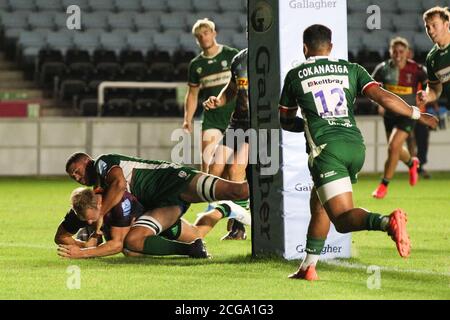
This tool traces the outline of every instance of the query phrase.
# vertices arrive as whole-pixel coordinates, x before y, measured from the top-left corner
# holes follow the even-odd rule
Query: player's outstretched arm
[[[223,88],[217,97],[211,96],[205,101],[203,103],[203,107],[206,109],[204,110],[215,109],[223,106],[236,97],[237,93],[237,87],[236,82],[231,79],[230,80],[227,85]]]
[[[58,255],[65,258],[76,259],[85,258],[100,257],[112,255],[122,252],[123,248],[123,242],[131,227],[111,227],[111,240],[104,243],[99,246],[85,248],[81,248],[75,245],[59,245],[58,250]]]
[[[421,113],[417,107],[408,105],[405,101],[396,95],[378,86],[373,85],[367,87],[363,92],[366,96],[374,101],[386,109],[399,115],[405,116],[415,120],[433,129],[437,127],[439,120],[434,116],[430,114],[425,113]]]

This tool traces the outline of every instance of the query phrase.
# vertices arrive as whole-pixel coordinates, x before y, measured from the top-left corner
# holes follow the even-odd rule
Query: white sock
[[[301,265],[301,269],[304,270],[308,269],[306,268],[312,265],[315,266],[317,263],[319,259],[320,255],[316,255],[307,253],[307,254]]]

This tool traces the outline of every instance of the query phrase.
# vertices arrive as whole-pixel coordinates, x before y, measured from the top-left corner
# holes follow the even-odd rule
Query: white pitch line
[[[440,272],[424,270],[410,269],[403,269],[395,267],[385,267],[379,266],[381,271],[386,271],[404,273],[408,273],[421,274],[430,275],[443,276],[450,277],[450,272]],[[366,265],[355,263],[351,263],[346,261],[336,260],[324,260],[320,262],[327,264],[341,267],[354,269],[367,270],[370,265]]]
[[[8,247],[25,248],[44,249],[56,249],[56,246],[40,245],[36,244],[18,243],[0,243],[0,247]]]

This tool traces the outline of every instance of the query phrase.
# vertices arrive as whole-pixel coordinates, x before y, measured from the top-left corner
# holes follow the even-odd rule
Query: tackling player
[[[125,191],[131,192],[145,208],[146,212],[135,221],[126,239],[126,248],[136,252],[143,252],[147,237],[158,235],[171,226],[185,213],[190,203],[205,202],[211,202],[221,200],[238,200],[248,198],[249,190],[247,182],[232,182],[210,175],[205,174],[191,168],[164,161],[147,160],[115,154],[102,155],[95,160],[85,153],[75,153],[67,160],[66,171],[72,179],[86,186],[99,185],[105,192],[103,202],[100,212],[101,217],[119,202]],[[247,211],[232,202],[219,203],[216,208],[225,218],[236,218],[247,224],[250,224],[250,217]]]
[[[352,183],[356,183],[358,173],[363,165],[365,157],[365,147],[361,133],[357,127],[353,113],[354,103],[357,93],[361,92],[388,110],[413,119],[432,127],[436,127],[439,120],[431,115],[421,113],[417,107],[411,107],[397,96],[381,88],[362,66],[339,59],[334,59],[329,56],[332,49],[331,30],[325,26],[316,24],[306,28],[303,34],[303,50],[307,60],[299,66],[290,70],[286,76],[280,99],[279,113],[282,128],[292,132],[305,132],[309,156],[308,165],[314,184],[314,188],[311,194],[311,208],[319,206],[318,201],[325,207],[326,214],[320,210],[312,210],[312,215],[321,214],[325,215],[314,220],[318,225],[309,226],[307,244],[311,249],[296,272],[289,277],[311,280],[318,279],[315,267],[325,243],[331,219],[338,232],[343,233],[364,230],[374,230],[387,232],[395,242],[399,253],[403,258],[410,254],[410,241],[406,228],[406,215],[402,209],[396,209],[388,216],[353,207]],[[303,119],[296,116],[299,107],[301,110]],[[310,237],[312,230],[316,238]]]

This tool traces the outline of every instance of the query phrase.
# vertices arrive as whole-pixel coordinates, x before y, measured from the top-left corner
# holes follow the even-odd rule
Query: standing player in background
[[[428,84],[426,90],[417,92],[418,98],[421,104],[425,104],[439,99],[443,92],[449,100],[450,96],[450,52],[449,48],[450,42],[450,32],[449,28],[450,12],[447,8],[437,6],[428,10],[424,13],[423,18],[427,34],[433,43],[435,44],[428,54],[426,60],[426,64],[428,76]]]
[[[215,24],[211,21],[205,18],[197,21],[192,28],[192,32],[202,52],[190,62],[188,73],[188,91],[186,95],[184,108],[185,110],[183,128],[190,133],[193,129],[192,125],[193,118],[199,102],[205,100],[210,96],[218,95],[221,90],[228,82],[231,76],[230,68],[232,59],[238,52],[239,50],[217,43],[216,38]],[[228,124],[235,105],[234,101],[230,101],[225,107],[217,110],[204,111],[203,115],[202,130],[202,171],[207,172],[209,164],[212,158],[215,147],[222,137],[225,130]]]
[[[390,51],[390,59],[377,65],[372,75],[374,79],[382,84],[385,89],[403,98],[409,105],[416,105],[416,94],[426,82],[426,71],[423,66],[408,58],[409,54],[409,44],[407,40],[401,37],[395,37],[390,42],[389,53]],[[385,197],[388,189],[388,185],[393,177],[399,160],[409,167],[409,182],[412,187],[418,182],[418,173],[419,161],[416,157],[412,157],[408,149],[404,146],[405,142],[414,130],[416,121],[408,117],[398,115],[391,111],[380,108],[383,114],[385,129],[388,142],[388,157],[385,164],[383,177],[378,187],[372,194],[373,197],[380,199]]]
[[[248,162],[249,145],[248,136],[246,133],[250,126],[248,95],[247,48],[237,54],[233,59],[231,66],[232,77],[228,83],[217,96],[211,96],[203,104],[206,111],[217,109],[225,106],[236,97],[236,106],[222,140],[218,145],[215,151],[213,160],[209,167],[209,173],[216,176],[222,176],[225,171],[230,181],[242,181],[246,179],[246,170]],[[229,233],[222,239],[246,239],[245,227],[242,223],[234,219],[231,219],[228,227]],[[248,199],[242,202],[236,203],[248,209],[249,203]]]
[[[294,132],[305,132],[309,154],[308,165],[314,184],[311,194],[311,215],[322,215],[311,220],[307,237],[307,254],[297,271],[289,277],[310,280],[318,279],[315,267],[326,240],[331,220],[338,232],[345,233],[363,230],[373,230],[385,232],[395,241],[400,256],[407,257],[410,252],[410,241],[406,228],[406,214],[400,209],[396,209],[389,215],[383,215],[354,207],[351,183],[356,183],[358,173],[363,165],[365,157],[365,145],[360,131],[357,127],[354,115],[354,101],[359,91],[390,111],[413,118],[433,127],[437,126],[438,119],[430,115],[420,113],[417,107],[411,107],[397,96],[381,88],[362,66],[343,60],[329,58],[332,48],[332,31],[325,26],[316,24],[306,28],[303,34],[303,51],[307,60],[299,66],[290,70],[286,76],[280,100],[279,112],[282,129]],[[298,107],[302,110],[303,119],[296,116]],[[320,208],[319,200],[326,212],[315,208]]]

